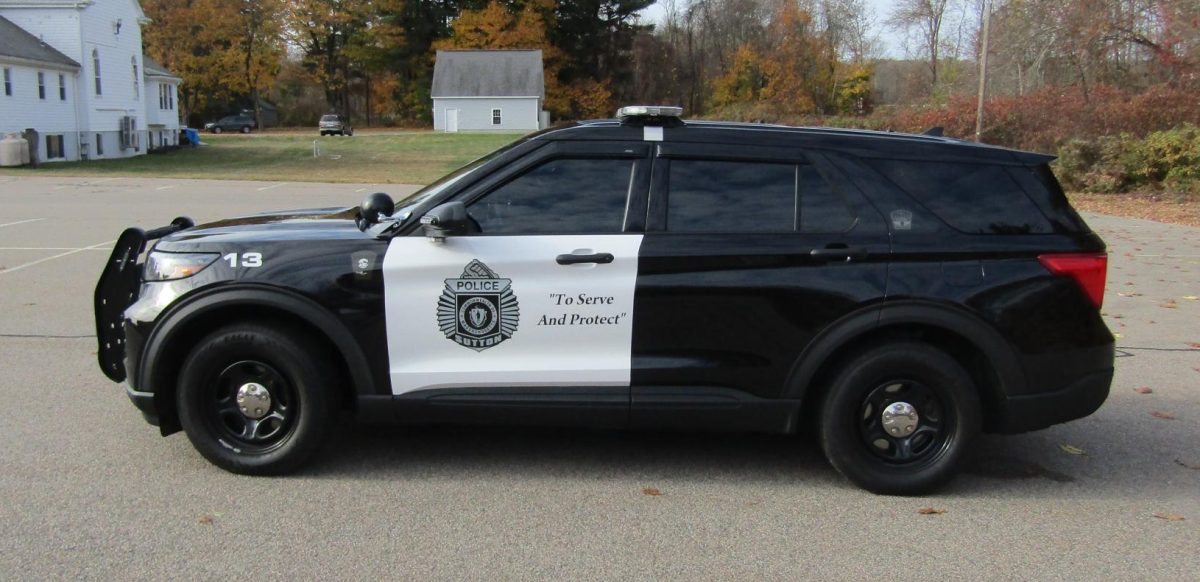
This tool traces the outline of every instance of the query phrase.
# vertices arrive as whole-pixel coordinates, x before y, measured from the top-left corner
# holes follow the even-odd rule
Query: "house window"
[[[64,143],[63,135],[59,134],[60,135],[45,135],[46,143],[47,159],[61,159],[65,158],[63,145]]]
[[[103,136],[100,132],[95,134],[96,150],[96,156],[100,157],[104,155],[103,140]]]
[[[39,99],[45,100],[46,96],[45,77],[44,72],[37,72],[38,88]]]
[[[12,96],[13,92],[12,85],[12,72],[11,68],[6,67],[3,69],[4,91],[6,96]]]
[[[102,90],[101,71],[100,60],[98,50],[94,49],[92,55],[94,74],[94,91],[97,96],[102,95]]]
[[[492,125],[501,125],[502,121],[502,113],[501,109],[497,108],[493,108],[491,111],[492,115]]]
[[[65,76],[59,73],[58,78],[59,96],[61,101],[66,101],[67,96],[65,82]]]
[[[167,86],[168,104],[168,110],[175,110],[175,95],[174,86]]]
[[[138,71],[138,65],[135,57],[131,57],[132,77],[134,99],[136,100],[140,99],[140,85]]]

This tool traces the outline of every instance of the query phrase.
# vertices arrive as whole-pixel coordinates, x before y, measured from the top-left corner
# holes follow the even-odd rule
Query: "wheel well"
[[[941,349],[955,359],[971,377],[977,388],[983,409],[984,430],[990,430],[1000,419],[1005,390],[993,364],[984,351],[966,337],[940,327],[923,324],[895,324],[871,330],[852,339],[841,346],[820,366],[810,381],[802,402],[803,409],[802,413],[813,422],[818,418],[821,404],[835,376],[851,358],[874,346],[900,340],[918,341]]]
[[[196,344],[207,335],[232,322],[251,322],[271,326],[280,326],[309,337],[321,345],[322,352],[328,355],[338,382],[338,401],[343,409],[352,409],[355,402],[352,378],[346,360],[327,335],[309,321],[289,311],[275,307],[257,304],[251,305],[244,304],[219,307],[207,310],[199,317],[194,317],[174,332],[155,363],[151,386],[154,390],[156,407],[160,415],[160,427],[164,435],[180,430],[175,403],[175,395],[179,372],[184,360]]]

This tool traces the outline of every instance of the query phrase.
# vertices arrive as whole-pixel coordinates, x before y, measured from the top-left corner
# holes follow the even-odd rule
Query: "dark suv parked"
[[[213,133],[219,134],[225,131],[237,131],[241,133],[248,133],[257,128],[257,123],[252,115],[246,114],[225,116],[217,121],[205,124],[205,129]]]
[[[1091,414],[1105,401],[1113,371],[1113,338],[1100,316],[1106,265],[1105,244],[1071,208],[1047,165],[1051,157],[930,136],[681,120],[671,108],[626,108],[619,119],[582,122],[530,135],[445,177],[395,206],[385,194],[375,194],[356,207],[257,215],[195,226],[186,217],[158,230],[124,232],[95,292],[101,368],[166,435],[182,428],[204,457],[230,471],[263,475],[294,470],[323,442],[338,410],[351,409],[360,419],[408,423],[519,423],[650,429],[706,428],[816,434],[831,464],[856,484],[878,493],[925,493],[950,479],[978,433],[1034,430]],[[147,240],[161,238],[140,264]]]

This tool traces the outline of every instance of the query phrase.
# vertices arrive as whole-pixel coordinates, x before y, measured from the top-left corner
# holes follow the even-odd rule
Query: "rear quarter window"
[[[869,160],[871,165],[952,228],[966,233],[979,234],[1028,234],[1049,233],[1054,230],[1048,219],[1004,166],[988,164],[915,161],[908,160]]]

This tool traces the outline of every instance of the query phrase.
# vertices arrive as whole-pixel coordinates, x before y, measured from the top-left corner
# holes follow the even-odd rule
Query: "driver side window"
[[[468,205],[468,214],[483,235],[587,234],[619,233],[623,230],[626,206],[636,162],[632,159],[566,158],[553,160],[540,164]]]

